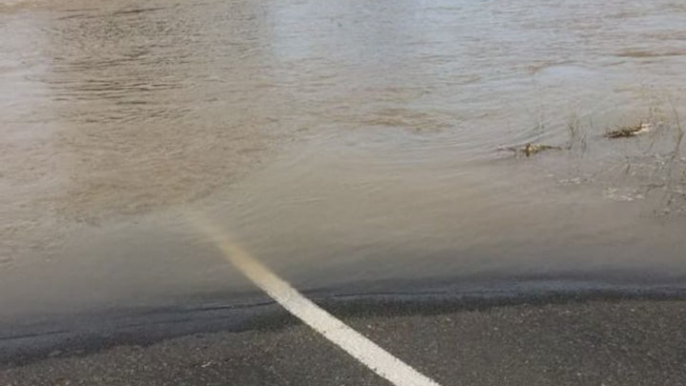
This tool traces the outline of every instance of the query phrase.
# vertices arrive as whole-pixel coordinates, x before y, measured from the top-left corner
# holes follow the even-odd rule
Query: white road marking
[[[208,236],[224,254],[226,258],[248,278],[288,311],[380,376],[397,386],[440,386],[437,382],[432,380],[392,355],[361,334],[354,330],[302,295],[288,283],[277,276],[237,244],[225,233],[208,220],[196,215],[189,216],[194,224]]]

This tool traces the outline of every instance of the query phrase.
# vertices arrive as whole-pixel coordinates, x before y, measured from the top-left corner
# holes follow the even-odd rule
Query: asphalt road
[[[579,300],[558,304],[524,304],[474,308],[413,312],[391,309],[368,312],[339,312],[342,320],[403,361],[442,385],[584,385],[622,386],[631,385],[686,385],[686,300]],[[6,366],[0,371],[0,385],[143,385],[147,386],[164,385],[299,385],[389,385],[386,381],[305,325],[292,321],[240,332],[199,333],[160,341],[147,345],[123,344],[77,355],[56,349],[47,358],[37,359],[20,365]]]

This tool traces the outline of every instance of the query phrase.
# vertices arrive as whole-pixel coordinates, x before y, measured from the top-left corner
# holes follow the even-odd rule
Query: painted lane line
[[[392,355],[370,340],[327,312],[305,297],[289,284],[275,274],[232,240],[228,235],[215,226],[212,222],[197,215],[190,216],[193,223],[211,239],[223,253],[226,259],[231,263],[256,285],[292,314],[380,376],[386,379],[396,386],[440,386],[437,382],[432,380]]]

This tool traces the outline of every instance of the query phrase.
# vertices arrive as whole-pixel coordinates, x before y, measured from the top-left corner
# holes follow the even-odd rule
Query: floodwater
[[[204,0],[0,0],[0,305],[2,320],[37,315],[117,308],[201,304],[238,299],[256,291],[187,220],[186,212],[204,213],[270,267],[302,290],[329,293],[401,292],[448,288],[476,279],[583,283],[674,284],[686,278],[686,159],[678,138],[686,117],[686,6],[679,1],[586,0],[438,1]],[[603,137],[607,130],[646,122],[651,131],[635,138],[611,140]],[[563,147],[525,157],[501,148],[529,142]]]

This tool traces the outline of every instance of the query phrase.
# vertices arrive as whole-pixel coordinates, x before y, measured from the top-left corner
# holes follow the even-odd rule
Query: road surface
[[[606,385],[686,385],[686,301],[676,299],[574,299],[550,302],[511,302],[499,305],[445,307],[445,305],[410,307],[387,303],[374,307],[369,305],[333,307],[332,313],[383,348],[441,385]],[[313,330],[284,314],[252,330],[197,333],[141,345],[124,339],[120,345],[85,351],[53,350],[47,356],[34,358],[16,365],[6,362],[0,374],[0,384],[17,386],[30,385],[198,385],[386,385],[390,384]]]

